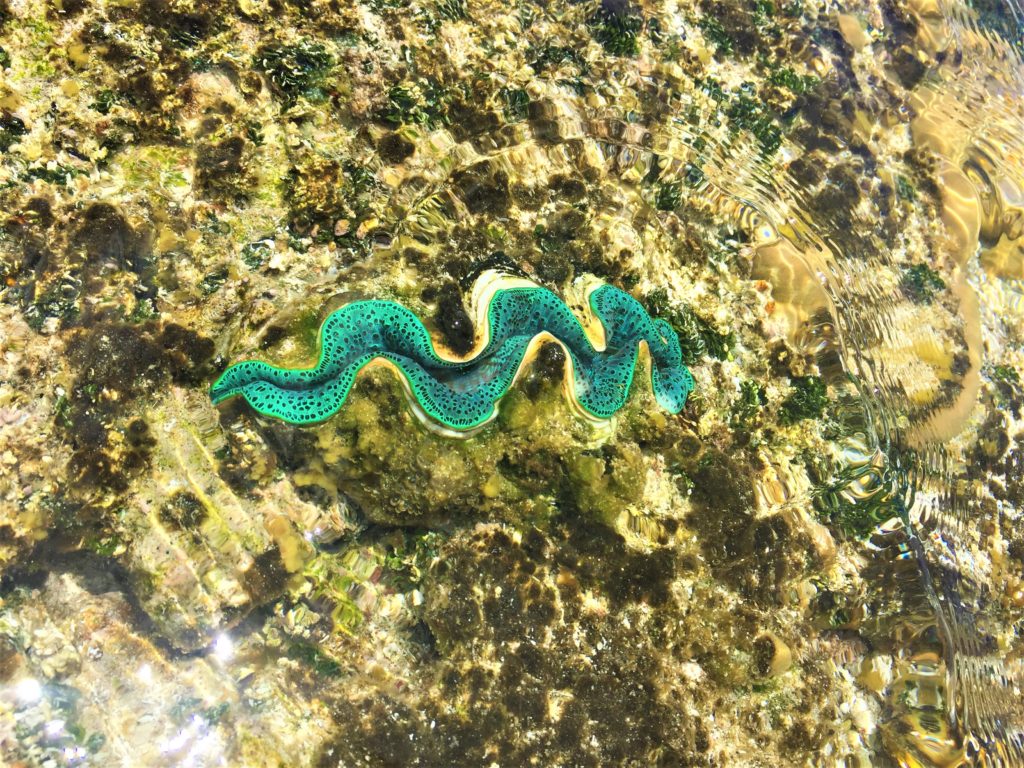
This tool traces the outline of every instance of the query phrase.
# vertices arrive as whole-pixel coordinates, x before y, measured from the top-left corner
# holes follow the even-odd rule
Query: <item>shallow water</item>
[[[839,7],[802,2],[500,4],[427,0],[281,5],[245,0],[237,5],[0,3],[0,189],[5,213],[0,248],[0,754],[8,765],[300,766],[587,765],[1024,766],[1024,486],[1020,485],[1024,350],[1024,11],[1018,3],[869,2]],[[452,357],[469,353],[480,333],[479,278],[495,270],[551,288],[587,321],[581,286],[601,280],[626,290],[676,330],[697,386],[682,414],[664,413],[640,375],[625,408],[609,420],[584,419],[564,394],[565,352],[539,345],[491,424],[465,438],[426,428],[387,369],[365,372],[333,418],[306,428],[261,417],[236,400],[214,407],[207,389],[228,363],[252,357],[295,368],[315,362],[318,326],[331,311],[359,298],[393,299],[411,308]]]

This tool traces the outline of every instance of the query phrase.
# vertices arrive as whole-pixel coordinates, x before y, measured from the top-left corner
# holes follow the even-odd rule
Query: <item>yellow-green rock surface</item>
[[[0,0],[0,764],[16,766],[910,766],[1024,765],[1024,500],[1021,408],[1024,404],[1024,82],[1019,15],[994,2],[697,0],[559,0],[171,1]],[[439,343],[458,354],[473,346],[473,281],[488,268],[526,277],[564,296],[593,277],[628,291],[677,330],[697,388],[681,415],[665,414],[643,386],[610,423],[586,423],[565,406],[562,350],[546,345],[483,431],[461,441],[423,429],[388,370],[367,371],[335,418],[305,429],[259,417],[239,401],[212,406],[207,389],[226,364],[251,357],[296,367],[313,363],[318,326],[331,310],[357,298],[397,299],[420,315]]]

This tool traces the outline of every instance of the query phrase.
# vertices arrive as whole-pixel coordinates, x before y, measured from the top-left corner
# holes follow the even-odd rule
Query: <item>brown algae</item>
[[[737,2],[494,3],[487,0],[89,4],[73,0],[0,2],[0,763],[27,765],[385,766],[390,765],[1014,765],[1022,763],[1023,425],[1024,114],[1019,16],[1015,2]],[[563,405],[564,349],[540,344],[492,423],[462,442],[422,429],[393,376],[368,370],[335,418],[304,429],[265,419],[238,405],[211,406],[207,389],[228,362],[252,356],[298,367],[315,357],[318,327],[334,308],[375,297],[407,305],[441,344],[462,356],[473,346],[472,285],[487,269],[525,279],[568,297],[575,282],[596,279],[625,291],[675,330],[697,388],[680,414],[667,413],[640,387],[611,422],[581,421]]]

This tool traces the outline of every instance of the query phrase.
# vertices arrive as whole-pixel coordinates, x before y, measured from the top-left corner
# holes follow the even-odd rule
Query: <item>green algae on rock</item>
[[[369,768],[385,765],[948,765],[995,756],[1001,732],[1019,733],[1024,571],[1024,355],[1019,291],[1024,195],[1017,58],[993,56],[996,1],[822,3],[756,0],[513,2],[410,0],[85,3],[81,0],[0,0],[0,200],[0,679],[0,764],[134,763]],[[670,417],[640,385],[610,425],[587,424],[564,406],[565,350],[547,342],[501,402],[495,426],[466,441],[417,429],[398,378],[380,367],[360,376],[339,414],[310,429],[258,417],[241,399],[212,407],[207,388],[228,364],[249,355],[294,368],[316,363],[316,330],[329,312],[357,298],[389,298],[415,310],[444,356],[467,360],[476,340],[465,291],[486,267],[532,278],[577,308],[568,287],[583,274],[625,288],[678,332],[683,361],[701,381],[682,416]],[[917,543],[887,520],[928,523]],[[934,573],[934,592],[921,592],[915,562]],[[977,14],[985,35],[957,26]]]
[[[360,370],[377,360],[389,364],[399,372],[416,413],[451,430],[468,431],[487,423],[496,416],[496,406],[544,340],[556,340],[567,352],[566,393],[571,403],[592,419],[608,419],[623,407],[630,392],[640,344],[645,343],[652,359],[652,386],[659,406],[678,414],[693,388],[693,378],[682,361],[679,339],[666,321],[652,320],[637,300],[617,288],[602,283],[588,292],[589,306],[604,328],[595,341],[563,301],[550,291],[519,279],[481,277],[487,301],[479,305],[487,311],[483,348],[478,355],[461,361],[439,356],[424,326],[411,311],[394,302],[361,300],[333,312],[321,328],[320,362],[312,369],[280,369],[258,361],[245,361],[229,367],[210,389],[215,404],[240,393],[258,412],[297,424],[321,422],[341,409]]]

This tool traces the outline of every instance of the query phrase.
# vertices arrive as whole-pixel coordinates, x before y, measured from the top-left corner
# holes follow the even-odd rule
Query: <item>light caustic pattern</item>
[[[896,3],[915,17],[918,30],[912,44],[933,71],[906,94],[914,114],[909,126],[914,144],[934,157],[947,260],[953,262],[945,304],[912,302],[894,278],[913,260],[943,266],[929,249],[899,259],[877,236],[879,219],[863,210],[828,211],[811,204],[820,191],[763,155],[747,131],[712,131],[679,116],[701,113],[690,86],[664,70],[656,99],[673,118],[635,116],[629,122],[564,98],[531,105],[531,120],[467,140],[437,162],[433,188],[396,184],[396,210],[410,235],[439,240],[445,222],[464,207],[451,175],[483,160],[501,169],[541,154],[553,168],[602,157],[607,171],[631,185],[638,179],[674,183],[700,207],[709,207],[751,233],[755,247],[754,276],[771,281],[778,314],[789,317],[795,346],[814,352],[823,379],[856,398],[843,412],[846,431],[864,442],[856,456],[839,449],[832,485],[864,517],[879,523],[865,546],[876,566],[864,575],[885,603],[904,606],[894,614],[891,627],[902,669],[889,688],[888,752],[902,765],[1024,766],[1024,662],[1000,649],[989,622],[991,589],[972,578],[971,545],[984,518],[979,499],[963,493],[972,472],[963,446],[982,382],[986,340],[976,285],[1001,280],[1008,294],[1024,294],[1024,115],[1021,110],[1024,74],[1019,48],[979,23],[975,4],[954,0],[933,2]],[[1019,0],[986,4],[1020,29],[1024,13]],[[989,322],[987,343],[999,337]]]
[[[605,328],[605,349],[596,349],[572,311],[551,291],[538,287],[520,287],[495,290],[487,309],[488,342],[479,354],[463,361],[444,359],[438,354],[425,327],[412,311],[392,301],[359,301],[333,312],[321,327],[321,356],[316,366],[306,369],[279,368],[260,361],[245,361],[229,367],[210,389],[215,404],[241,394],[257,412],[297,424],[317,423],[330,417],[342,407],[360,370],[376,360],[388,362],[399,372],[419,412],[450,430],[469,431],[493,419],[498,402],[511,387],[539,338],[552,337],[562,345],[571,363],[567,391],[574,403],[592,418],[607,419],[624,406],[630,392],[641,342],[647,345],[652,361],[652,386],[658,405],[675,414],[681,410],[694,386],[692,376],[682,361],[678,336],[667,322],[652,319],[633,296],[604,284],[590,294],[590,308]]]

